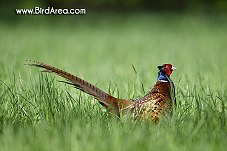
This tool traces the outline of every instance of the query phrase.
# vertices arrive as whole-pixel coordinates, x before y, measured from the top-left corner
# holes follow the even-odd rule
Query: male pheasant
[[[156,84],[153,87],[145,96],[139,98],[133,99],[121,99],[114,97],[107,93],[101,90],[95,86],[85,81],[80,78],[69,73],[49,65],[43,63],[37,62],[33,62],[26,65],[34,66],[46,69],[46,71],[53,72],[66,79],[68,81],[62,81],[68,84],[72,85],[76,88],[94,97],[98,100],[101,105],[105,107],[108,111],[115,114],[119,117],[123,114],[129,114],[135,120],[139,119],[144,120],[157,122],[166,112],[171,113],[172,109],[172,103],[176,102],[175,94],[175,90],[173,82],[170,78],[172,71],[176,69],[175,67],[170,64],[163,64],[162,66],[158,66],[159,71],[158,72],[158,76]]]

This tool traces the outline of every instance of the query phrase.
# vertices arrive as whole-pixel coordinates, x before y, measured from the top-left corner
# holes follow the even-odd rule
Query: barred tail
[[[118,99],[106,93],[100,89],[93,85],[85,81],[80,78],[62,70],[46,64],[39,62],[34,61],[31,63],[25,64],[27,65],[34,66],[46,69],[45,71],[52,72],[53,72],[66,79],[68,81],[60,81],[71,85],[72,85],[76,88],[79,89],[84,92],[95,97],[99,102],[102,105],[112,112],[114,110],[118,112],[119,110],[119,108],[123,108],[128,105],[132,103],[126,100]]]

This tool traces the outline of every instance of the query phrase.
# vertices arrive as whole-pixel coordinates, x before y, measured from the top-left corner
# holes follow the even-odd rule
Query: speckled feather
[[[138,119],[146,120],[151,121],[149,120],[159,121],[160,117],[167,112],[171,112],[172,108],[172,104],[170,92],[171,87],[169,82],[160,82],[158,81],[153,87],[150,92],[149,92],[143,97],[138,98],[136,99],[132,99],[133,102],[134,100],[134,104],[131,105],[132,115],[134,119]]]

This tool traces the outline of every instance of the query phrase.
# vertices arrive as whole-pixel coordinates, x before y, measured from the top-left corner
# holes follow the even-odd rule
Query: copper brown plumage
[[[177,69],[170,64],[165,64],[161,66],[158,66],[159,71],[158,74],[158,79],[156,83],[153,87],[150,92],[149,92],[144,96],[139,98],[133,99],[121,99],[114,97],[107,93],[101,90],[95,86],[80,78],[69,73],[49,65],[42,63],[35,61],[26,65],[39,67],[44,69],[49,72],[53,72],[62,77],[68,81],[60,81],[74,86],[76,88],[86,93],[95,97],[99,102],[103,106],[110,112],[116,114],[119,118],[121,113],[125,113],[130,114],[133,119],[135,120],[139,119],[151,121],[157,121],[167,112],[172,112],[172,102],[175,102],[175,92],[174,85],[170,77],[172,71]]]

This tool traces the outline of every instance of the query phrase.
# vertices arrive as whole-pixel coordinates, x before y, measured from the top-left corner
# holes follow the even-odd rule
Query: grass
[[[227,73],[226,62],[227,50],[226,21],[220,16],[188,15],[175,15],[135,14],[133,15],[111,15],[93,16],[89,15],[76,17],[65,16],[56,18],[35,16],[24,16],[12,22],[4,21],[0,24],[1,35],[0,50],[1,56],[0,67],[0,150],[55,150],[84,150],[107,150],[111,151],[122,150],[185,150],[225,150],[227,136],[226,111],[227,88],[226,90]],[[114,117],[109,116],[103,108],[91,97],[62,83],[56,82],[59,78],[53,75],[41,74],[38,70],[23,65],[26,59],[36,60],[51,64],[77,75],[115,96],[123,98],[130,98],[144,95],[151,87],[155,83],[157,72],[156,66],[165,63],[171,63],[179,69],[172,74],[172,79],[175,83],[177,96],[177,108],[173,116],[163,119],[158,125],[145,123],[139,123],[135,124],[131,121],[120,122]]]

